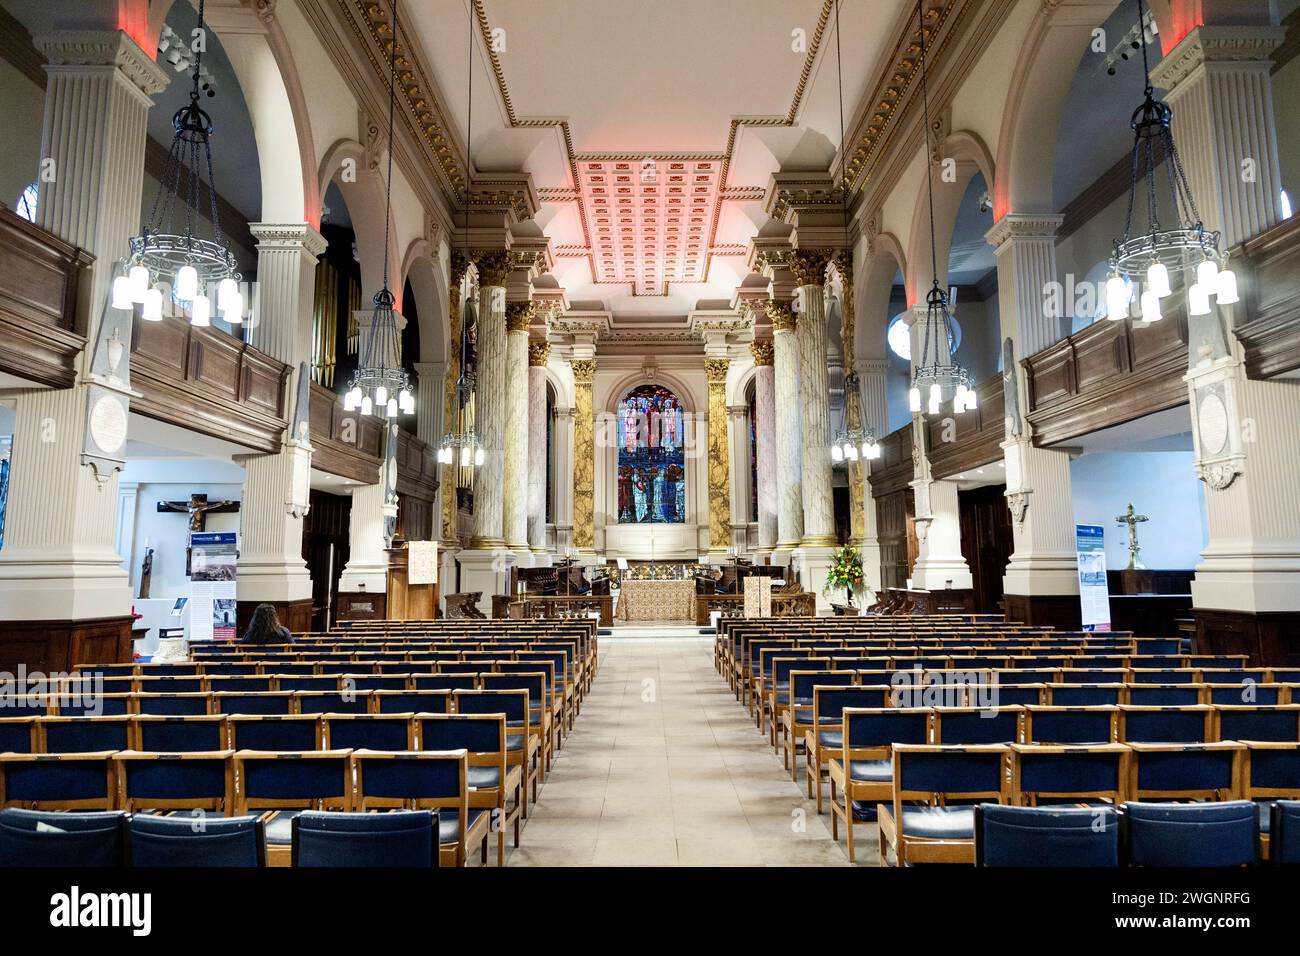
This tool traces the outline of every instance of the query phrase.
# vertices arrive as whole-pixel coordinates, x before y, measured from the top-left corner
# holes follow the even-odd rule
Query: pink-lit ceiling
[[[579,183],[583,198],[597,279],[601,283],[630,283],[636,295],[666,295],[671,282],[704,282],[710,239],[720,186],[721,156],[704,159],[659,159],[577,160]]]

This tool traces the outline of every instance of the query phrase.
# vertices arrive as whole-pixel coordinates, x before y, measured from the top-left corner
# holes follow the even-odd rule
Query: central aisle
[[[507,865],[847,865],[846,852],[830,839],[829,810],[820,819],[802,787],[795,784],[712,665],[712,637],[631,638],[601,636],[601,665],[583,709],[525,826],[522,848],[510,852]],[[874,827],[862,826],[859,861],[874,865]]]

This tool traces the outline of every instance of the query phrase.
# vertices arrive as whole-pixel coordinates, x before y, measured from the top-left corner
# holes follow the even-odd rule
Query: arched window
[[[25,188],[19,198],[14,211],[20,217],[32,223],[36,223],[36,216],[38,193],[38,184],[34,181]]]
[[[682,403],[673,392],[661,386],[649,384],[636,387],[627,393],[619,403],[617,417],[618,461],[617,480],[619,523],[681,523],[685,521],[685,458],[683,450],[685,435]]]

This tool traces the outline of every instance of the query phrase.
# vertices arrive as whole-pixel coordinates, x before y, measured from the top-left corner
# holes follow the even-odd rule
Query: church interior
[[[1300,1],[1278,0],[0,0],[0,536],[0,866],[759,867],[1246,867],[1300,863],[1300,223]]]

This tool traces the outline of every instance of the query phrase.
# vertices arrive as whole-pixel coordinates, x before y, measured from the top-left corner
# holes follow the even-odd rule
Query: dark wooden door
[[[350,555],[349,530],[352,498],[312,489],[310,497],[310,511],[304,520],[303,557],[311,574],[313,585],[312,630],[323,630],[326,625],[326,607],[337,609],[338,581]]]
[[[975,611],[989,613],[999,612],[1003,596],[1003,579],[1008,561],[1014,547],[1010,515],[1005,499],[1005,485],[995,485],[959,492],[959,503],[962,553],[972,571]]]

